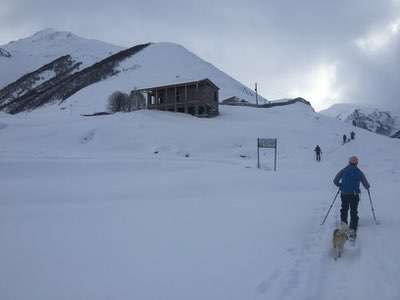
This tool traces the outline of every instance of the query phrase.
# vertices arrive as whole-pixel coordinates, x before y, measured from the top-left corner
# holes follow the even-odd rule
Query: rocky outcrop
[[[78,72],[76,72],[60,80],[55,77],[30,90],[21,96],[13,99],[2,106],[0,106],[0,109],[12,114],[32,110],[48,103],[53,103],[57,101],[61,103],[66,99],[80,90],[90,85],[115,75],[120,71],[116,68],[120,62],[147,47],[150,43],[135,46],[112,55],[99,62],[92,65]]]
[[[0,48],[0,57],[11,58],[12,56],[10,52],[3,48]]]
[[[399,138],[400,140],[400,130],[398,131],[390,137],[394,138]]]
[[[392,116],[390,112],[384,111],[375,110],[371,112],[364,112],[359,109],[355,109],[345,120],[347,122],[351,122],[355,126],[361,128],[380,134],[388,136],[392,136],[393,132],[396,131],[396,120],[394,116]]]
[[[7,106],[8,104],[30,92],[35,88],[36,92],[46,88],[46,86],[53,85],[53,86],[62,81],[70,75],[78,70],[81,63],[73,60],[70,55],[65,55],[49,63],[34,71],[23,76],[16,81],[8,85],[0,90],[0,109]]]

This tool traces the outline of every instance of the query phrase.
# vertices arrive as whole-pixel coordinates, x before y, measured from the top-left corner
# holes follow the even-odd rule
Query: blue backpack
[[[344,168],[342,173],[341,180],[340,189],[342,193],[360,193],[360,183],[362,179],[362,173],[357,167],[352,165],[348,165],[348,166]]]

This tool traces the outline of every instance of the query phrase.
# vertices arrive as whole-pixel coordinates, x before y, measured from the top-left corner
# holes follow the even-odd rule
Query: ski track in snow
[[[297,251],[291,251],[293,255],[291,266],[283,272],[277,270],[273,272],[268,280],[261,282],[257,288],[257,299],[296,299],[300,300],[375,299],[395,300],[400,298],[400,293],[392,288],[398,285],[397,278],[387,274],[400,274],[400,270],[394,270],[394,266],[386,259],[383,251],[384,241],[391,237],[382,230],[382,225],[376,225],[372,218],[369,201],[365,192],[361,197],[359,208],[360,219],[359,223],[358,236],[355,246],[347,242],[341,258],[334,260],[334,253],[331,245],[332,231],[340,225],[340,194],[330,214],[334,216],[334,221],[326,222],[324,226],[317,225],[320,218],[326,213],[329,206],[325,200],[320,202],[313,212],[315,227],[310,230],[303,243]],[[332,146],[325,154],[325,158],[346,147],[352,147],[353,154],[359,152],[360,145],[355,141],[351,141],[351,145]],[[359,280],[360,274],[367,274],[365,281]],[[363,248],[362,243],[368,245]],[[376,276],[382,280],[375,280]],[[373,274],[369,279],[368,274]]]
[[[315,277],[320,277],[324,271],[321,269],[316,273],[313,266],[321,267],[329,254],[324,250],[320,253],[321,249],[327,249],[326,245],[324,245],[323,236],[329,234],[331,225],[329,228],[319,226],[313,228],[306,236],[303,244],[297,249],[291,249],[292,259],[292,264],[283,275],[280,271],[275,275],[280,275],[280,279],[275,281],[275,287],[272,287],[269,293],[265,293],[265,297],[259,299],[302,299],[300,295],[304,295],[304,299],[314,299],[309,297],[310,293],[313,288],[313,284]],[[321,205],[314,209],[313,213],[315,224],[318,224],[319,218],[324,212],[326,209],[326,203],[321,203]],[[315,299],[324,299],[317,296]],[[319,259],[321,263],[317,263]]]
[[[338,221],[332,222],[324,227],[313,229],[306,238],[304,243],[294,257],[292,267],[279,276],[284,279],[280,282],[275,281],[276,287],[270,294],[263,292],[268,296],[259,299],[295,299],[304,300],[371,299],[377,299],[394,300],[399,299],[400,295],[393,287],[398,285],[398,278],[388,274],[400,274],[400,270],[395,270],[395,266],[385,258],[384,241],[391,238],[383,230],[382,225],[376,225],[369,214],[369,207],[363,207],[362,211],[363,217],[360,221],[359,232],[355,247],[347,242],[341,258],[334,260],[331,245],[331,238],[333,230],[337,227]],[[314,211],[314,216],[320,216],[327,208],[322,206]],[[264,285],[264,289],[270,288],[272,278]],[[360,274],[366,274],[363,280],[359,281]],[[364,198],[363,206],[369,205]],[[376,280],[377,276],[381,280]]]

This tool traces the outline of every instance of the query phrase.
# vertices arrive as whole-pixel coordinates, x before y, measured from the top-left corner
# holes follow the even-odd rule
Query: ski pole
[[[323,225],[325,222],[335,202],[340,191],[340,189],[338,189],[338,190],[331,205],[330,206],[321,224],[319,225]]]
[[[376,225],[378,225],[378,221],[377,221],[374,208],[373,203],[371,197],[370,191],[369,189],[367,190],[368,192],[370,203],[371,208],[374,221]]]

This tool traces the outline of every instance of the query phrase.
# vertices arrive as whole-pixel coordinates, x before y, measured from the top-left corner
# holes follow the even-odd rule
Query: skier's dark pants
[[[347,218],[348,220],[348,211],[350,207],[350,229],[354,229],[356,232],[358,225],[358,213],[359,195],[357,194],[341,194],[341,199],[342,203],[341,208],[341,221],[347,223],[348,223]]]
[[[321,160],[321,154],[317,152],[316,155],[316,160],[319,161]]]

